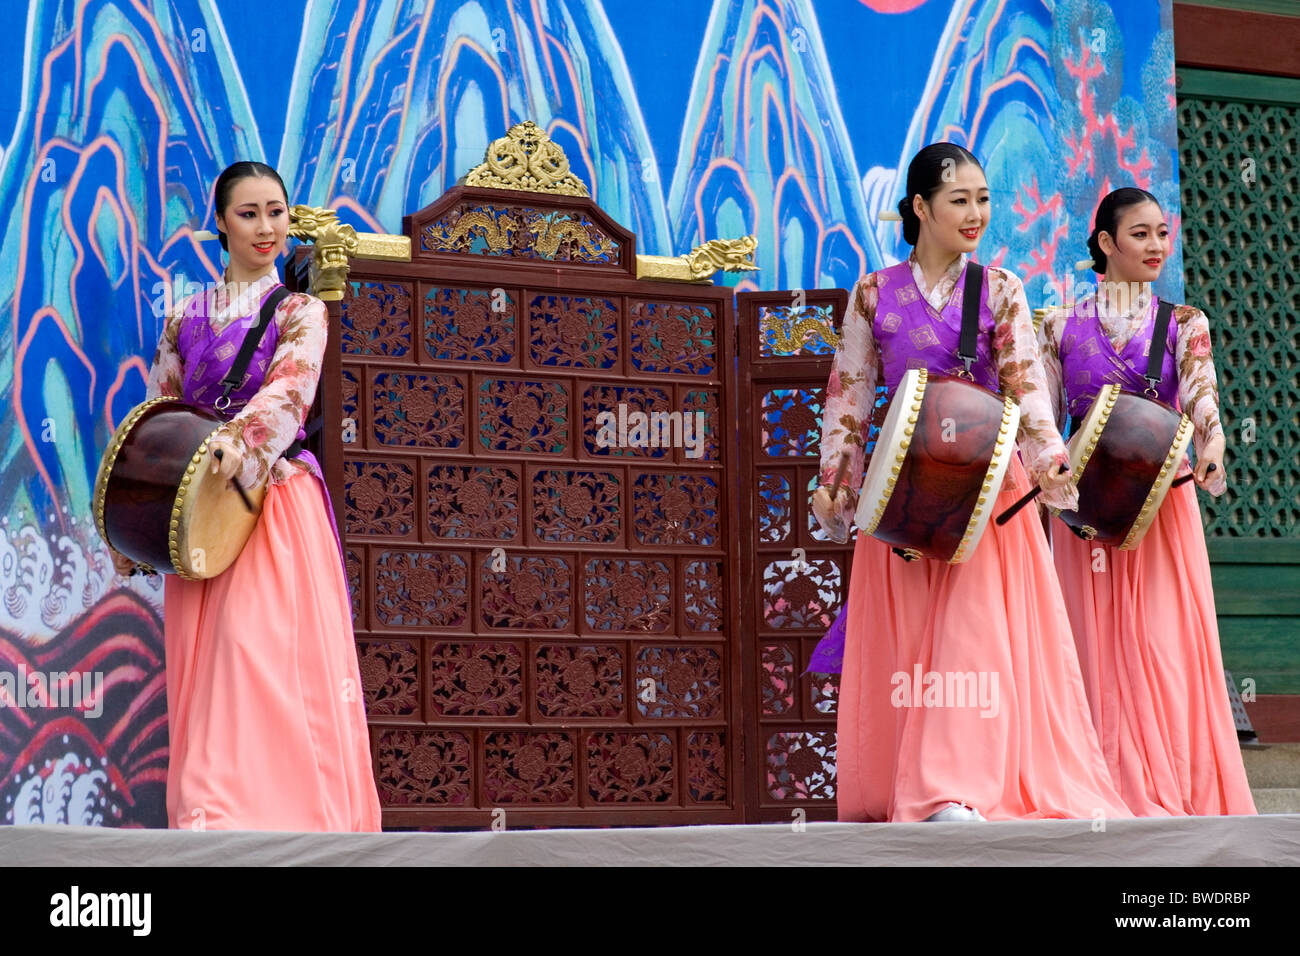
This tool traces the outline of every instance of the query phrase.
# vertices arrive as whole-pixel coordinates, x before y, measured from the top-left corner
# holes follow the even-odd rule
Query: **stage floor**
[[[0,827],[0,857],[7,866],[188,866],[233,865],[274,866],[579,866],[602,865],[663,866],[797,865],[1016,866],[1300,866],[1300,814],[1109,821],[1104,832],[1093,832],[1090,821],[1018,821],[975,824],[865,824],[809,823],[800,831],[790,824],[442,833],[322,834],[299,833],[136,830],[48,825]]]

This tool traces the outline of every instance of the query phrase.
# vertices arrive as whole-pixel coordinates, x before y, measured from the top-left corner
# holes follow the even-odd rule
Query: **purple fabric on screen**
[[[806,673],[841,673],[845,647],[845,629],[847,614],[847,604],[840,611],[832,625],[813,651]]]
[[[1076,419],[1084,417],[1104,384],[1118,383],[1124,391],[1142,394],[1147,386],[1145,375],[1159,301],[1152,297],[1147,324],[1118,352],[1097,317],[1094,299],[1089,297],[1080,301],[1063,328],[1059,347],[1063,384],[1066,394],[1069,414]],[[1171,320],[1168,330],[1161,381],[1157,389],[1157,399],[1172,406],[1177,406],[1178,376],[1176,362],[1177,323]]]
[[[941,311],[936,311],[923,296],[914,279],[909,262],[905,261],[877,273],[879,299],[873,323],[873,332],[881,353],[883,382],[891,396],[908,369],[924,367],[933,373],[955,375],[965,367],[958,354],[965,276],[964,269],[949,300]],[[988,285],[985,281],[980,305],[976,355],[970,371],[975,382],[995,393],[999,392],[999,381],[992,349],[992,336],[995,323],[988,299]]]

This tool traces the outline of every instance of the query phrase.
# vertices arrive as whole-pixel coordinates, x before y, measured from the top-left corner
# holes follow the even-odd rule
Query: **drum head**
[[[964,378],[910,369],[897,386],[865,475],[857,516],[859,529],[913,556],[958,563],[969,558],[983,532],[1015,446],[1019,410],[1015,403]]]
[[[188,483],[183,481],[177,495],[174,511],[179,510],[172,562],[178,574],[193,579],[204,579],[216,576],[226,570],[239,555],[257,523],[265,493],[265,486],[246,490],[255,510],[250,512],[230,482],[212,473],[214,459],[206,440],[197,451],[192,462],[193,471],[187,468]]]
[[[219,417],[173,398],[155,398],[131,410],[110,441],[99,467],[94,494],[95,521],[102,537],[111,547],[144,567],[193,579],[211,578],[225,570],[239,554],[259,515],[247,509],[236,491],[211,474],[212,459],[208,442],[223,423]],[[258,513],[265,488],[247,490]]]
[[[993,512],[994,500],[1000,491],[1012,457],[1015,452],[1020,415],[1020,407],[1008,396],[1004,401],[1003,418],[977,503],[960,545],[949,563],[962,563],[973,554]]]
[[[924,393],[927,374],[926,369],[908,369],[900,382],[880,430],[867,470],[859,497],[856,522],[860,530],[867,534],[873,534],[889,502],[914,431]]]
[[[1093,453],[1120,391],[1119,384],[1108,384],[1103,386],[1076,432],[1071,438],[1068,449],[1071,471],[1071,480],[1077,485],[1081,479],[1087,464]]]
[[[1138,547],[1159,510],[1167,493],[1170,489],[1192,439],[1193,429],[1190,419],[1183,415],[1178,430],[1168,455],[1141,511],[1124,541],[1120,546],[1120,550],[1132,550]]]
[[[1185,453],[1191,434],[1190,421],[1174,408],[1146,396],[1123,391],[1117,384],[1103,386],[1069,445],[1073,480],[1079,492],[1079,506],[1074,510],[1057,512],[1063,521],[1087,539],[1129,550],[1137,546],[1157,511]]]

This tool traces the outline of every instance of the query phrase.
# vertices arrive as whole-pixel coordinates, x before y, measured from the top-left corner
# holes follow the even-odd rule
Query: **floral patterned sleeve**
[[[1193,307],[1179,305],[1174,312],[1177,325],[1176,356],[1179,377],[1178,390],[1179,407],[1190,417],[1194,427],[1193,441],[1198,458],[1206,444],[1212,439],[1223,435],[1220,417],[1216,374],[1213,361],[1208,319],[1202,311]],[[1206,489],[1217,497],[1227,491],[1226,474],[1220,472]]]
[[[851,291],[827,386],[822,421],[820,482],[827,487],[833,484],[842,453],[849,453],[849,466],[842,487],[856,491],[861,485],[865,471],[865,447],[875,401],[880,359],[872,328],[878,297],[875,273],[862,277]],[[841,518],[848,523],[856,506],[856,496],[840,494],[835,499]]]
[[[1051,396],[1040,358],[1030,312],[1022,283],[1017,276],[1001,268],[989,268],[990,298],[994,316],[993,350],[998,369],[1001,391],[1018,402],[1020,409],[1018,444],[1026,469],[1035,484],[1047,470],[1069,462],[1065,445],[1055,424]],[[1078,507],[1077,490],[1072,483],[1062,488],[1043,493],[1042,502],[1049,506],[1064,509]]]
[[[272,482],[282,483],[294,475],[296,466],[279,458],[296,438],[313,402],[325,352],[328,328],[326,308],[322,301],[308,295],[296,294],[288,297],[278,306],[274,319],[279,330],[278,343],[262,386],[240,413],[219,429],[218,436],[239,448],[244,458],[239,478],[246,487],[256,486],[266,479],[269,470]]]
[[[1065,423],[1066,415],[1066,407],[1062,367],[1059,355],[1059,343],[1067,315],[1065,311],[1057,309],[1048,313],[1041,324],[1037,339],[1040,358],[1046,383],[1047,394],[1050,400],[1053,421],[1059,431]]]
[[[146,399],[161,397],[179,398],[183,395],[184,372],[178,345],[179,329],[181,311],[177,310],[168,316],[161,334],[151,367],[146,390]]]

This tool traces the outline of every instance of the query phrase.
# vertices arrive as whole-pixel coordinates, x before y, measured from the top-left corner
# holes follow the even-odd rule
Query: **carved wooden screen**
[[[731,290],[705,285],[636,281],[635,241],[588,199],[458,187],[403,223],[412,244],[411,263],[355,262],[341,308],[342,472],[333,490],[342,507],[361,670],[386,827],[486,826],[502,817],[508,827],[739,821],[743,812],[737,727],[739,674],[733,431],[734,353]],[[701,443],[688,431],[637,431],[638,413],[700,412],[707,428]],[[694,447],[664,447],[658,439],[674,439]]]
[[[803,674],[814,646],[832,623],[847,595],[852,551],[825,538],[807,504],[819,474],[821,413],[840,321],[847,303],[847,291],[837,289],[802,292],[741,293],[737,298],[740,319],[741,457],[746,513],[743,544],[755,559],[746,563],[742,591],[745,596],[743,632],[746,636],[746,748],[749,819],[789,821],[801,808],[807,819],[835,819],[835,709],[838,675]]]

